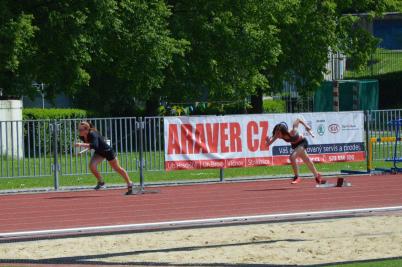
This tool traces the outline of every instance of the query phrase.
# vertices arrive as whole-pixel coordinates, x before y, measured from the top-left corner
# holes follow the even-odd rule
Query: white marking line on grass
[[[211,224],[230,223],[244,221],[251,222],[262,221],[272,219],[310,217],[328,215],[334,215],[351,214],[373,212],[395,211],[402,210],[402,206],[391,206],[389,207],[364,208],[336,210],[287,213],[277,214],[257,215],[249,216],[227,217],[218,218],[202,219],[188,220],[172,221],[149,223],[129,224],[119,225],[97,226],[89,227],[69,228],[59,229],[43,230],[0,233],[0,238],[39,236],[48,235],[61,234],[90,233],[103,232],[113,230],[117,231],[120,230],[137,230],[156,229],[166,227],[173,227],[198,226]]]

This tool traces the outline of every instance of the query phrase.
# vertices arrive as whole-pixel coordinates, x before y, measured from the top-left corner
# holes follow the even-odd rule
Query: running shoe
[[[293,180],[292,180],[291,184],[297,184],[301,182],[301,180],[299,176],[294,176]]]
[[[95,185],[94,190],[99,190],[106,189],[105,182],[98,182],[96,186]]]
[[[133,183],[130,183],[127,187],[127,193],[126,191],[125,195],[132,195],[133,193]]]
[[[326,180],[322,178],[321,174],[318,174],[317,178],[316,176],[315,179],[317,184],[326,184]]]

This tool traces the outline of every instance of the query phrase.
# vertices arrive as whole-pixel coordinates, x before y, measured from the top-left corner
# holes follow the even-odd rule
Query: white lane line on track
[[[0,233],[0,238],[24,237],[63,234],[86,233],[92,233],[110,231],[137,230],[156,229],[160,228],[194,226],[209,225],[226,223],[245,222],[253,222],[276,219],[287,219],[331,215],[342,215],[362,213],[373,212],[397,211],[402,210],[402,206],[390,206],[388,207],[364,208],[350,209],[306,212],[288,213],[274,214],[260,215],[246,216],[228,217],[204,219],[184,220],[149,223],[129,224],[86,227],[72,228],[56,229],[44,230],[30,231],[10,232]]]

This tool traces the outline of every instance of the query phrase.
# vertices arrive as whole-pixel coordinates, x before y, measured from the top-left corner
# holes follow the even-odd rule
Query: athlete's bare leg
[[[125,169],[121,167],[117,158],[113,159],[114,160],[109,161],[110,166],[118,173],[122,176],[127,184],[127,185],[131,185],[132,183],[128,174]]]
[[[90,170],[96,178],[100,183],[104,182],[103,178],[99,172],[97,168],[97,167],[104,159],[103,157],[97,154],[94,154],[91,159],[90,162],[89,166]]]

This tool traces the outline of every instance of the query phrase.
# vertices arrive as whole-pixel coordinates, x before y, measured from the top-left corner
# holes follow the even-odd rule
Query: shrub
[[[286,105],[284,100],[264,100],[263,103],[263,109],[264,113],[284,113],[286,110]]]
[[[88,111],[80,109],[51,109],[31,108],[27,108],[23,109],[23,120],[31,120],[48,119],[52,120],[59,119],[82,118],[89,117],[90,115]]]

